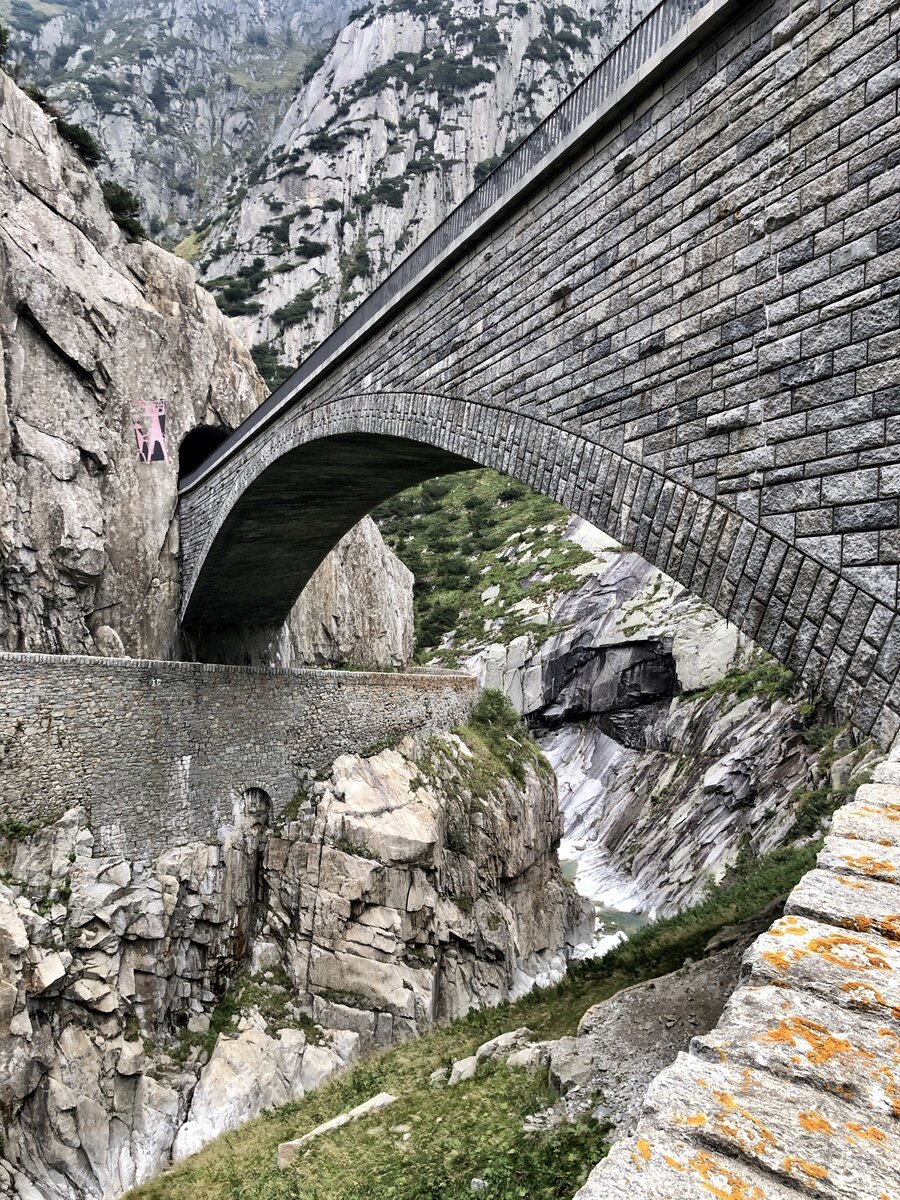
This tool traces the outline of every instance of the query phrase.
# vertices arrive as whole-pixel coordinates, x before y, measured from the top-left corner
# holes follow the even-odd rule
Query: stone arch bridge
[[[897,611],[900,475],[900,119],[898,115],[898,14],[893,0],[665,0],[595,71],[182,486],[183,626],[200,650],[214,635],[278,626],[324,554],[358,518],[388,495],[430,476],[488,464],[543,491],[626,543],[703,598],[885,742],[900,729],[900,618]]]

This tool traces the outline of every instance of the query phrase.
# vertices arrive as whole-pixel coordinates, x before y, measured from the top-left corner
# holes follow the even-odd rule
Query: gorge
[[[896,752],[896,219],[897,21],[889,3],[706,3],[548,5],[384,0],[353,13],[339,4],[45,4],[16,0],[0,94],[0,632],[0,1195],[6,1200],[231,1200],[510,1197],[863,1197],[876,1175],[896,1199]],[[108,175],[129,186],[161,248],[130,225]],[[601,60],[613,90],[582,91],[564,99]],[[386,1092],[392,1103],[347,1126],[329,1124]],[[89,145],[69,122],[85,123],[109,156],[92,171]]]

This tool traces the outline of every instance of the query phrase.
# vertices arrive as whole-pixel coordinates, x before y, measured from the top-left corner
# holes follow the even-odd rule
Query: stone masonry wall
[[[888,744],[900,728],[900,618],[898,607],[900,464],[900,225],[897,8],[895,0],[763,0],[731,7],[730,24],[713,32],[648,95],[636,92],[631,110],[595,127],[594,141],[432,281],[181,501],[185,595],[202,569],[216,571],[215,538],[224,527],[234,547],[240,521],[259,522],[251,489],[276,459],[324,437],[350,433],[413,439],[506,471],[556,498],[675,577],[848,712],[856,724]],[[288,552],[291,524],[281,509],[270,547],[273,562]]]
[[[475,681],[465,676],[280,670],[60,656],[2,654],[0,658],[0,814],[32,824],[79,804],[86,807],[100,854],[117,852],[143,859],[172,846],[203,838],[238,820],[250,789],[261,789],[269,796],[274,821],[296,794],[306,769],[325,769],[342,753],[357,753],[416,730],[450,728],[466,721],[476,691]]]

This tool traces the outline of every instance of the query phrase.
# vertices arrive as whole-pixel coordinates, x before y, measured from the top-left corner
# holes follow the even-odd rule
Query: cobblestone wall
[[[100,850],[141,857],[208,834],[233,819],[248,789],[262,789],[270,796],[275,821],[295,794],[304,768],[324,768],[342,753],[357,752],[406,732],[432,727],[446,729],[465,721],[474,697],[475,680],[456,675],[267,670],[191,664],[53,656],[0,654],[0,815],[33,823],[79,803],[86,806]]]
[[[264,523],[266,473],[295,454],[316,471],[315,440],[349,434],[361,439],[403,438],[506,471],[561,501],[642,554],[716,608],[887,744],[900,728],[898,580],[900,471],[900,191],[898,187],[898,18],[895,0],[762,0],[730,7],[730,23],[717,30],[697,24],[700,46],[647,95],[636,86],[632,109],[596,123],[592,144],[554,174],[368,337],[181,502],[187,615],[204,578],[243,578],[264,559],[263,528],[272,564],[303,551],[309,527],[299,502],[295,521],[282,502],[276,522]],[[378,498],[379,480],[370,470],[352,493],[355,507]]]

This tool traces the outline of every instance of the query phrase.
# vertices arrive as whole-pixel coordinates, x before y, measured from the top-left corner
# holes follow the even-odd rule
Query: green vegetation
[[[26,822],[14,816],[0,816],[0,839],[15,840],[21,840],[30,836],[44,824],[49,822]]]
[[[846,746],[847,727],[840,728],[825,724],[812,724],[805,730],[803,735],[808,744],[819,749],[818,767],[822,777],[830,781],[814,788],[800,789],[793,797],[795,805],[795,823],[789,834],[790,840],[818,836],[837,808],[846,803],[861,784],[869,782],[871,775],[868,770],[859,771],[861,762],[875,746],[872,741],[865,741],[851,751]],[[850,760],[844,781],[831,784],[830,767],[840,758],[849,756]]]
[[[139,197],[131,190],[112,180],[101,181],[101,186],[104,198],[114,220],[131,239],[136,240],[147,236],[140,219],[141,208]]]
[[[308,289],[299,293],[286,305],[276,310],[273,315],[275,320],[282,326],[291,326],[302,322],[313,310],[313,303],[316,293],[314,289]]]
[[[507,642],[531,629],[521,602],[537,605],[556,592],[570,589],[578,583],[571,570],[592,557],[563,536],[569,517],[565,509],[514,480],[488,469],[429,481],[386,502],[373,514],[389,544],[415,575],[416,646],[419,658],[435,658],[455,667],[466,649],[486,639],[491,622],[490,639]],[[453,648],[437,650],[443,636],[454,631]],[[486,602],[481,599],[483,591],[497,586],[497,598]],[[544,624],[538,629],[542,639],[555,631]]]
[[[472,1178],[486,1180],[485,1200],[561,1200],[572,1195],[604,1151],[604,1131],[592,1121],[527,1135],[521,1132],[522,1117],[543,1107],[552,1098],[545,1079],[484,1063],[473,1080],[453,1088],[428,1086],[431,1072],[469,1054],[484,1040],[526,1024],[538,1040],[572,1034],[586,1009],[626,987],[679,967],[688,958],[701,958],[709,939],[724,927],[756,916],[789,890],[813,863],[817,846],[799,850],[785,850],[746,865],[739,876],[712,891],[704,902],[680,915],[647,926],[602,960],[574,965],[566,979],[550,990],[534,992],[515,1004],[474,1012],[459,1022],[372,1058],[298,1101],[261,1117],[130,1194],[134,1200],[383,1200],[468,1200]],[[278,1142],[297,1137],[382,1090],[388,1090],[400,1099],[389,1109],[321,1138],[288,1169],[280,1172],[274,1165]]]
[[[270,388],[274,390],[289,377],[293,370],[291,366],[280,362],[277,351],[268,343],[256,343],[251,350],[251,355],[257,368]]]
[[[9,29],[4,26],[0,25],[0,62],[4,61],[8,53],[9,47]]]
[[[796,694],[797,682],[790,669],[760,653],[748,666],[734,667],[718,682],[706,690],[706,695],[731,695],[741,699],[756,695],[773,701],[777,699],[787,699]]]
[[[69,122],[58,116],[56,123],[57,130],[61,137],[71,145],[89,167],[97,167],[105,156],[102,148],[96,138],[82,125]]]
[[[209,281],[208,286],[214,293],[220,310],[228,316],[253,315],[261,311],[262,306],[250,298],[258,292],[264,281],[271,273],[266,270],[263,258],[257,257],[249,264],[245,265],[239,269],[237,276],[223,276]]]
[[[308,1016],[295,1011],[292,1004],[294,989],[287,973],[279,966],[254,974],[246,970],[238,972],[211,1014],[209,1030],[204,1033],[192,1033],[185,1029],[173,1054],[176,1061],[186,1061],[196,1051],[207,1058],[211,1055],[218,1037],[236,1032],[239,1019],[252,1008],[256,1008],[270,1029],[299,1028],[303,1030],[312,1044],[319,1044],[323,1032]]]

